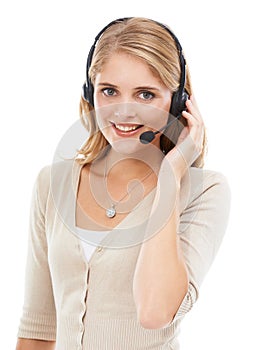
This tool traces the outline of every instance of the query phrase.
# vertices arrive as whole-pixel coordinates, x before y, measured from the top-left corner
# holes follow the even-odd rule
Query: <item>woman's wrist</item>
[[[169,152],[172,152],[172,154],[165,157],[162,162],[158,176],[159,182],[160,182],[171,185],[172,187],[175,186],[179,190],[180,186],[181,179],[186,169],[186,164],[184,159],[179,156],[178,151],[173,149],[173,150]]]
[[[180,194],[180,183],[181,183],[179,175],[170,163],[169,161],[164,159],[161,165],[160,170],[158,174],[158,179],[156,189],[156,193],[152,208],[152,214],[156,215],[161,218],[163,222],[172,214],[174,209],[178,207],[178,202]]]

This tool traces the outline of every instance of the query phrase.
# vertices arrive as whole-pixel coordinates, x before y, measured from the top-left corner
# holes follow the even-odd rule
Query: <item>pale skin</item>
[[[168,219],[158,232],[149,239],[142,243],[134,275],[133,286],[133,292],[137,313],[137,318],[143,328],[156,329],[166,326],[174,317],[188,289],[189,280],[187,270],[179,244],[179,239],[177,232],[179,221],[178,198],[181,180],[188,168],[201,153],[204,130],[203,121],[195,100],[192,95],[186,103],[187,110],[181,114],[187,119],[188,126],[184,128],[179,138],[177,146],[165,156],[160,151],[160,135],[158,134],[150,147],[141,144],[138,140],[141,133],[150,130],[155,131],[166,123],[165,114],[162,120],[154,121],[154,113],[146,116],[142,113],[144,106],[151,107],[155,110],[169,111],[172,95],[170,91],[142,60],[119,53],[112,56],[105,64],[101,72],[96,75],[94,99],[95,110],[103,108],[104,113],[98,115],[98,123],[102,132],[112,147],[107,155],[109,166],[114,165],[107,175],[107,185],[109,196],[117,201],[126,193],[128,184],[131,179],[142,179],[152,165],[157,171],[148,177],[143,183],[145,196],[155,187],[157,192],[162,187],[171,188],[170,195],[175,205],[171,208]],[[122,221],[128,213],[119,213],[111,220],[105,217],[105,209],[99,206],[91,192],[85,199],[84,188],[90,186],[89,175],[103,177],[102,169],[104,160],[100,160],[91,174],[89,164],[83,167],[81,174],[77,199],[84,212],[94,222],[98,221],[95,227],[112,228]],[[18,339],[16,350],[54,350],[56,342],[25,339]],[[77,225],[83,227],[88,226],[88,222],[77,215]],[[153,206],[166,205],[166,203],[157,203],[157,195]],[[136,128],[140,124],[140,129],[130,131],[124,127]],[[168,176],[166,169],[172,169],[172,176]],[[155,151],[153,165],[152,160],[152,150]],[[115,113],[108,112],[115,106]]]

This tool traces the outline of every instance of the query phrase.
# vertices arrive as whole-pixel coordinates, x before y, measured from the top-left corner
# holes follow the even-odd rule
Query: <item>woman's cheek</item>
[[[111,126],[110,121],[113,121],[113,108],[112,108],[109,106],[103,106],[95,109],[96,116],[96,120],[100,128],[104,128],[107,126]]]

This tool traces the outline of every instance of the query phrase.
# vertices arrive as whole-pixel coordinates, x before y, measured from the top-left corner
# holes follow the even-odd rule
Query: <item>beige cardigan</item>
[[[221,173],[191,167],[182,180],[180,199],[180,221],[179,232],[182,250],[188,267],[190,282],[188,291],[174,319],[167,327],[160,329],[145,329],[138,323],[132,291],[133,274],[140,248],[144,225],[153,201],[154,191],[144,198],[140,205],[125,218],[102,242],[94,252],[89,262],[87,262],[82,248],[81,239],[95,243],[93,236],[82,237],[76,232],[74,215],[78,182],[82,166],[71,160],[67,160],[43,167],[39,172],[33,187],[29,226],[29,241],[26,273],[24,306],[17,337],[50,340],[56,340],[56,350],[112,350],[180,349],[177,337],[181,320],[197,300],[200,286],[215,257],[226,229],[230,207],[230,189],[225,177]]]

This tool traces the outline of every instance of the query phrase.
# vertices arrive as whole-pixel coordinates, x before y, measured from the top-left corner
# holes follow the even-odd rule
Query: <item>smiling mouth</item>
[[[123,133],[130,133],[135,131],[142,127],[144,125],[134,124],[118,124],[112,123],[113,127],[117,130]]]

